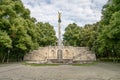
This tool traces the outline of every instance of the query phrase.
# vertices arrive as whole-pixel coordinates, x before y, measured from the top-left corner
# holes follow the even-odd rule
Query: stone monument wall
[[[95,61],[96,59],[96,58],[95,54],[91,51],[90,51],[88,47],[75,47],[67,46],[63,46],[61,50],[62,50],[62,60],[64,60],[69,61],[69,60],[73,62],[77,62],[90,61]],[[35,50],[31,52],[30,52],[24,56],[24,60],[27,61],[29,61],[41,63],[48,63],[50,60],[55,62],[56,61],[58,60],[58,46],[50,46],[48,47],[41,47],[37,50]]]

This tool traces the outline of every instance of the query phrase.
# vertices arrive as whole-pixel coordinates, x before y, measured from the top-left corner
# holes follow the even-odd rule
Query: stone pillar
[[[58,12],[58,49],[61,49],[62,44],[61,39],[61,14],[62,13]]]
[[[62,58],[62,46],[61,33],[61,14],[62,13],[58,12],[58,46],[57,57],[59,60],[60,62]]]

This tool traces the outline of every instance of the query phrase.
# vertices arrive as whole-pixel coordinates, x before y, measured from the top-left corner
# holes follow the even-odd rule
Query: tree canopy
[[[18,61],[22,60],[24,55],[31,50],[37,49],[38,47],[43,46],[54,45],[54,44],[56,41],[55,31],[53,27],[53,26],[48,23],[36,22],[36,19],[30,16],[30,11],[24,7],[22,2],[20,1],[22,0],[0,0],[0,62],[3,62],[11,60],[12,61]]]
[[[96,52],[97,57],[108,57],[106,58],[113,57],[120,57],[120,0],[109,0],[106,5],[103,6],[102,13],[102,17],[100,21],[94,24],[87,24],[83,27],[78,27],[75,23],[73,24],[69,24],[65,30],[65,34],[63,35],[64,37],[64,41],[68,42],[69,44],[69,45],[73,46],[74,43],[78,45],[74,45],[77,46],[87,46],[92,50]],[[77,34],[76,32],[77,30]]]
[[[57,40],[55,31],[52,25],[48,23],[38,22],[37,21],[35,18],[30,16],[30,12],[29,9],[26,9],[21,1],[22,0],[0,0],[0,62],[17,61],[18,61],[22,60],[24,55],[28,52],[32,50],[36,49],[41,46],[43,47],[51,45],[53,46],[56,44],[56,40]],[[120,57],[120,0],[108,0],[107,4],[103,6],[102,12],[102,16],[100,21],[96,23],[92,24],[87,24],[84,26],[78,26],[76,23],[70,24],[65,28],[65,32],[63,35],[63,42],[65,46],[73,46],[77,47],[85,46],[89,47],[89,49],[94,51],[96,54],[98,58],[103,57],[107,57],[107,58],[111,57],[115,57],[116,58]]]

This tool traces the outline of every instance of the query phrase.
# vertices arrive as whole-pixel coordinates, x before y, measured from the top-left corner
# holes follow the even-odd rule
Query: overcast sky
[[[80,26],[84,26],[86,24],[91,24],[96,22],[100,20],[101,18],[101,10],[103,6],[104,5],[105,5],[108,0],[22,0],[23,3],[25,7],[29,9],[31,12],[31,16],[36,18],[38,20],[36,21],[45,22],[49,22],[52,26],[53,24],[54,28],[56,31],[57,33],[58,24],[57,20],[58,22],[57,15],[59,10],[62,14],[62,21],[61,25],[62,29],[62,35],[64,32],[64,28],[69,24],[74,22],[78,24]]]

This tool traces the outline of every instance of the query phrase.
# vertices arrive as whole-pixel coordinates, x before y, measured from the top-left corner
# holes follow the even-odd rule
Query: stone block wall
[[[73,62],[88,61],[95,61],[96,59],[96,58],[95,54],[91,51],[90,52],[88,47],[77,47],[67,46],[63,46],[61,50],[62,50],[62,59],[68,61],[68,60],[72,60]],[[29,61],[33,61],[40,62],[41,63],[46,62],[46,63],[51,60],[54,60],[55,63],[55,59],[57,62],[58,56],[58,46],[50,46],[48,47],[41,47],[37,50],[35,50],[31,52],[30,52],[24,56],[24,60]]]

